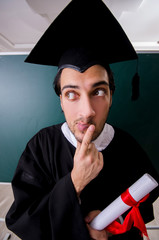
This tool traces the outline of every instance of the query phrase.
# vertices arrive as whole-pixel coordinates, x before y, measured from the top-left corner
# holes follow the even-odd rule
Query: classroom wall
[[[57,70],[56,67],[43,66],[24,63],[26,56],[20,55],[11,55],[9,56],[0,56],[0,182],[9,182],[13,177],[14,172],[21,154],[30,138],[38,131],[42,128],[64,121],[64,117],[60,107],[59,99],[55,94],[53,90],[52,83]],[[117,126],[127,131],[136,138],[145,150],[159,173],[159,149],[158,145],[159,129],[158,125],[159,119],[159,93],[159,54],[139,54],[140,93],[140,98],[136,101],[131,101],[131,81],[136,69],[136,61],[130,61],[122,63],[112,64],[111,67],[114,73],[116,85],[116,90],[113,99],[113,103],[108,120],[108,122]]]

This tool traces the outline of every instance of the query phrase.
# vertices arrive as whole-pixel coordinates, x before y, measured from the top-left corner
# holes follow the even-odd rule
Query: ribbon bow
[[[140,203],[146,201],[146,200],[149,196],[149,194],[147,195],[142,199],[138,202],[136,202],[134,198],[130,195],[129,190],[128,188],[124,193],[121,194],[121,198],[124,203],[132,207],[132,208],[124,220],[123,224],[118,223],[120,222],[114,221],[111,224],[105,228],[105,229],[113,234],[120,234],[125,233],[125,232],[130,230],[132,226],[133,225],[140,230],[142,234],[143,234],[149,239],[145,224],[139,210],[139,207]]]

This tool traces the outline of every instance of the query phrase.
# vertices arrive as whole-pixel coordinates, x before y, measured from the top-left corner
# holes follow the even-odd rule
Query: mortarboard
[[[136,59],[137,55],[132,45],[124,31],[118,22],[110,11],[102,1],[103,0],[72,0],[62,12],[58,16],[49,27],[37,43],[25,61],[31,63],[56,66],[60,69],[66,66],[74,66],[78,71],[83,71],[95,63],[111,64],[112,63]]]

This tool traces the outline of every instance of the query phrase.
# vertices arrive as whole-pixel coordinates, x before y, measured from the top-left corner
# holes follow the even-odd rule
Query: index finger
[[[90,125],[87,130],[84,136],[81,146],[82,150],[85,151],[88,149],[89,145],[91,142],[93,135],[93,134],[95,130],[95,126],[94,125]]]

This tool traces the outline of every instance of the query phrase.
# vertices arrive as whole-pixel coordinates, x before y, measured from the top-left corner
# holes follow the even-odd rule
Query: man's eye
[[[73,100],[77,98],[77,94],[73,92],[68,92],[67,94],[66,92],[66,96],[69,100]]]
[[[105,95],[105,91],[101,89],[97,90],[95,92],[96,97],[97,96],[104,96]]]

